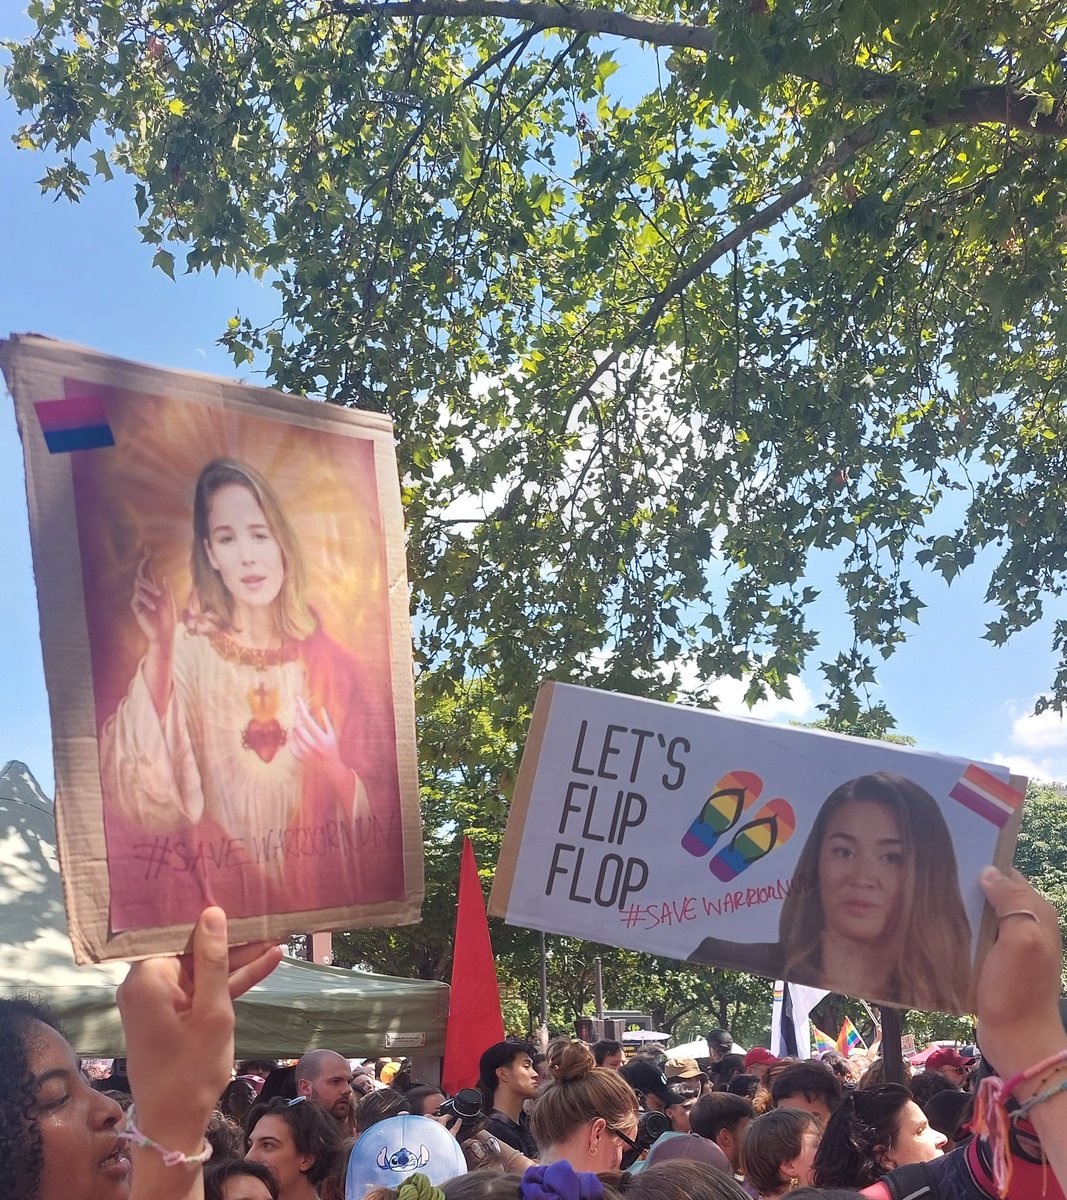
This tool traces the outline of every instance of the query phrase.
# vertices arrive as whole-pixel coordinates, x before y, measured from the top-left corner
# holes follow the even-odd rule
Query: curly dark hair
[[[42,1143],[39,1128],[32,1112],[36,1094],[27,1054],[27,1036],[31,1023],[39,1022],[58,1030],[55,1018],[45,1007],[27,999],[0,999],[0,1161],[5,1167],[0,1173],[0,1200],[33,1200],[37,1197],[43,1163]]]
[[[872,1185],[889,1171],[884,1161],[898,1134],[902,1110],[912,1099],[911,1091],[901,1084],[883,1084],[850,1092],[828,1121],[814,1163],[814,1183],[818,1188],[852,1187],[861,1189]]]

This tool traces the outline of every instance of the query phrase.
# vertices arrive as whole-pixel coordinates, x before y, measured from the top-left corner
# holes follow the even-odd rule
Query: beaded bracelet
[[[141,1131],[136,1127],[134,1106],[132,1104],[126,1113],[123,1129],[126,1136],[139,1148],[153,1149],[160,1153],[165,1166],[188,1165],[201,1165],[212,1157],[213,1147],[205,1137],[203,1148],[198,1154],[188,1155],[180,1151],[166,1149]]]
[[[1006,1100],[1020,1083],[1031,1079],[1056,1066],[1067,1063],[1067,1050],[1063,1050],[1043,1060],[1032,1067],[1012,1077],[1000,1084],[1000,1091],[1002,1102]]]
[[[1011,1119],[1016,1121],[1025,1118],[1033,1108],[1067,1090],[1067,1078],[1042,1092],[1037,1093],[1024,1102],[1020,1103],[1018,1109],[1011,1114]]]
[[[975,1102],[974,1128],[976,1132],[987,1139],[992,1160],[993,1179],[1002,1200],[1008,1194],[1013,1168],[1009,1137],[1010,1121],[1021,1119],[1034,1107],[1067,1089],[1067,1079],[1046,1091],[1040,1091],[1021,1104],[1010,1116],[1005,1107],[1016,1086],[1067,1063],[1066,1049],[1003,1081],[993,1075],[981,1080]]]

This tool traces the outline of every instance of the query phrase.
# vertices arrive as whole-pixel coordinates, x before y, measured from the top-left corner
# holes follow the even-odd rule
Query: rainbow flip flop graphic
[[[712,848],[722,834],[735,826],[742,816],[758,799],[763,787],[760,777],[750,772],[738,771],[726,773],[718,782],[699,813],[681,840],[682,847],[693,856],[702,857]]]
[[[737,830],[730,842],[710,860],[709,869],[720,881],[728,882],[786,842],[795,831],[796,819],[791,805],[784,798],[775,798],[768,802],[751,820]]]

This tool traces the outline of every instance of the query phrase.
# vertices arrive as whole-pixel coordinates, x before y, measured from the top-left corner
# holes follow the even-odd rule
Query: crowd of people
[[[312,1049],[291,1067],[260,1061],[233,1064],[233,998],[269,973],[280,954],[271,946],[228,947],[223,912],[209,908],[197,926],[190,956],[135,963],[119,993],[128,1052],[126,1074],[92,1082],[47,1013],[27,1000],[0,1004],[0,1200],[345,1200],[615,1200],[764,1200],[855,1197],[981,1200],[1062,1197],[1067,1174],[1067,1037],[1058,1006],[1062,952],[1056,912],[1022,878],[987,869],[982,881],[1000,931],[981,973],[978,996],[980,1059],[941,1049],[904,1083],[885,1082],[881,1062],[859,1065],[839,1054],[802,1062],[777,1058],[762,1046],[744,1052],[723,1029],[708,1035],[708,1060],[674,1059],[648,1049],[627,1058],[620,1044],[557,1038],[542,1053],[518,1041],[499,1042],[483,1049],[478,1079],[452,1097],[392,1060],[355,1067],[331,1049]]]

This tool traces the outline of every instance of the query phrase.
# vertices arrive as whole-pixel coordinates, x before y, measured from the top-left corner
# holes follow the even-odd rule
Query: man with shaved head
[[[320,1105],[348,1130],[351,1126],[352,1116],[353,1073],[347,1059],[335,1052],[327,1049],[317,1049],[308,1052],[297,1061],[294,1073],[298,1096],[304,1096]]]

